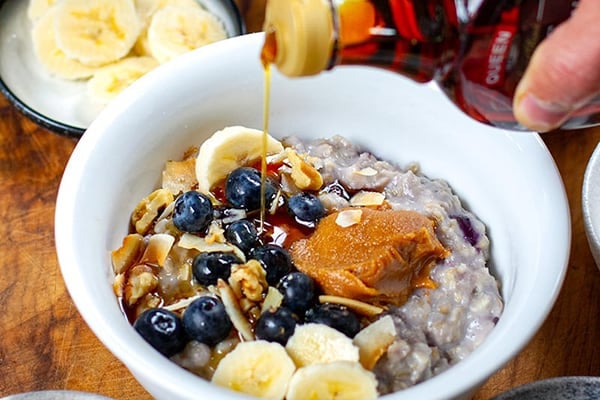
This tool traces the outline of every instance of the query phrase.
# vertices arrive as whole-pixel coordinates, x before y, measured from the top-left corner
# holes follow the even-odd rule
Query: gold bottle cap
[[[275,35],[276,46],[274,63],[282,74],[292,77],[314,75],[319,73],[328,68],[330,58],[332,53],[334,42],[334,32],[331,5],[329,0],[270,0],[267,4],[265,16],[264,31]]]

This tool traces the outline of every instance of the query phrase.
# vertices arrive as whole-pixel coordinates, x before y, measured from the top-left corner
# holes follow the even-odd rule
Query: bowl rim
[[[85,132],[87,128],[81,128],[65,123],[59,122],[37,111],[31,107],[14,94],[0,76],[0,91],[13,106],[26,117],[30,119],[33,122],[57,134],[74,138],[80,138]]]
[[[596,180],[600,179],[600,141],[593,151],[589,159],[584,172],[582,190],[582,195],[581,200],[585,231],[589,247],[596,265],[600,270],[600,228],[595,224],[594,211],[600,212],[596,204],[595,197],[600,193],[597,189]]]
[[[17,393],[0,398],[0,400],[113,400],[108,397],[98,394],[86,391],[59,389],[49,389],[47,390],[39,390],[27,392]]]
[[[541,137],[536,133],[512,133],[516,135],[533,135],[531,141],[524,142],[529,147],[535,147],[537,156],[543,157],[544,167],[548,167],[550,178],[549,186],[554,197],[549,199],[556,205],[556,222],[560,232],[561,246],[557,246],[553,255],[561,257],[555,259],[561,268],[544,289],[548,291],[542,294],[546,299],[543,305],[536,307],[538,317],[525,327],[517,327],[521,335],[516,344],[511,344],[508,350],[499,354],[491,354],[495,359],[492,365],[486,364],[475,373],[467,369],[470,363],[458,363],[448,370],[458,371],[450,375],[455,376],[460,372],[465,377],[463,386],[449,390],[444,393],[436,393],[434,399],[446,399],[449,395],[456,396],[464,393],[460,391],[479,385],[522,350],[536,333],[554,306],[566,274],[570,249],[571,233],[570,216],[567,197],[559,171]],[[63,228],[56,227],[56,244],[64,246],[70,243],[69,239],[73,232],[72,217],[65,224],[65,212],[74,207],[74,198],[69,191],[80,179],[81,171],[75,170],[80,167],[74,164],[84,161],[90,154],[98,141],[103,139],[98,131],[104,130],[117,116],[106,113],[94,121],[94,131],[92,135],[86,135],[78,145],[73,154],[76,158],[71,159],[65,171],[67,180],[62,182],[58,195],[62,210],[57,206],[56,223],[63,223]],[[127,356],[127,366],[137,379],[145,372],[133,369],[131,364],[140,365],[146,356],[138,354],[125,343],[126,339],[98,331],[108,327],[108,321],[95,321],[93,330],[99,338],[120,360]],[[76,286],[82,279],[81,271],[74,265],[78,258],[69,252],[67,247],[63,247],[64,252],[59,251],[59,259],[62,272],[73,299],[83,297]],[[118,114],[123,112],[122,109],[138,99],[139,93],[129,92],[128,96],[122,97],[112,104],[111,110]],[[438,381],[446,374],[442,373],[436,377],[406,390],[412,395],[433,392],[430,388],[434,380]],[[189,57],[197,57],[189,54],[188,58],[183,58],[162,69],[161,77],[182,67],[182,63],[189,61]],[[153,359],[158,365],[151,367],[154,372],[164,368],[165,372],[179,367],[167,360],[162,361]],[[103,317],[98,309],[86,309],[82,315],[86,321]],[[472,359],[477,352],[477,359],[489,358],[491,350],[488,345],[483,352],[477,350],[468,357]],[[237,41],[254,40],[259,33],[233,39]],[[228,391],[223,393],[224,398],[242,398]],[[180,387],[171,387],[181,395],[185,384]],[[229,46],[233,41],[225,41],[215,46]],[[138,87],[149,84],[149,80],[143,80]],[[215,51],[221,47],[214,47],[205,51]],[[448,379],[442,378],[441,381],[448,383]],[[154,79],[159,76],[155,72]],[[75,300],[76,306],[81,307]],[[111,344],[105,341],[112,340]]]
[[[41,126],[56,134],[77,139],[82,137],[85,132],[89,127],[84,128],[67,123],[58,121],[50,117],[43,114],[30,106],[23,100],[14,94],[0,74],[0,94],[4,95],[9,102],[11,104],[26,117],[36,124]],[[219,0],[227,3],[224,5],[231,10],[234,24],[239,28],[239,35],[234,36],[246,35],[247,28],[243,17],[239,8],[234,0]],[[9,0],[0,0],[0,16],[1,14],[3,5]],[[24,1],[22,6],[26,6],[26,1]]]

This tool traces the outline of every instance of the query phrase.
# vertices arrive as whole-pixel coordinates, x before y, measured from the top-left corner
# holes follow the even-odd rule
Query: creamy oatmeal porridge
[[[179,365],[217,384],[260,397],[282,399],[327,398],[333,386],[365,400],[406,388],[432,377],[468,356],[493,329],[503,309],[497,282],[488,269],[489,243],[484,224],[463,206],[446,182],[422,176],[417,165],[401,168],[364,151],[340,136],[310,142],[294,136],[280,141],[269,137],[266,187],[261,190],[260,131],[239,127],[230,127],[214,134],[200,149],[191,149],[179,160],[166,162],[161,186],[141,201],[132,213],[131,228],[121,247],[112,252],[116,294],[135,329],[156,349]],[[267,210],[261,219],[261,199]]]

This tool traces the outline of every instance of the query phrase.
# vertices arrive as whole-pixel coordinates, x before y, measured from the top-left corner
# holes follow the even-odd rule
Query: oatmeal
[[[179,365],[214,383],[259,397],[299,400],[311,395],[329,399],[334,386],[368,399],[409,387],[444,371],[470,354],[494,328],[503,307],[496,280],[488,271],[489,245],[484,224],[465,208],[446,182],[425,177],[416,166],[406,169],[378,159],[341,137],[308,141],[293,136],[280,141],[269,137],[268,176],[262,189],[259,152],[252,144],[261,138],[262,132],[242,127],[231,127],[218,132],[201,147],[187,152],[181,160],[166,160],[162,186],[140,201],[132,213],[131,232],[112,254],[116,293],[133,326],[152,346]],[[267,205],[264,221],[260,219],[260,203]]]

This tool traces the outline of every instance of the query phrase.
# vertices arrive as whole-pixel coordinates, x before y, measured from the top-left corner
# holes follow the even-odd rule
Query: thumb
[[[568,119],[570,113],[583,106],[600,92],[600,0],[581,0],[570,19],[557,27],[537,48],[523,77],[516,90],[514,101],[514,110],[517,121],[529,129],[544,132],[558,127]]]

